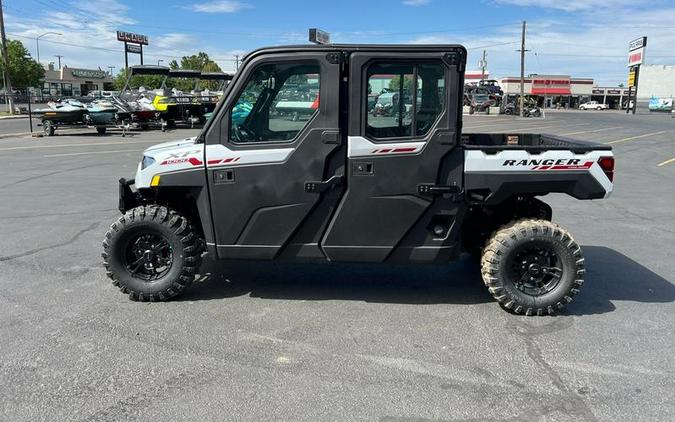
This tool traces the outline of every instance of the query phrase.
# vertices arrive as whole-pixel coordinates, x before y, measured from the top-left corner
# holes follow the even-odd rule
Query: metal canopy
[[[137,65],[129,67],[130,75],[169,75],[170,69],[169,67],[153,65]]]
[[[227,81],[232,80],[233,76],[234,75],[223,72],[202,72],[200,76],[201,81],[202,80],[217,81]]]
[[[199,78],[201,74],[201,72],[200,71],[185,69],[170,69],[169,72],[169,77],[176,78]]]

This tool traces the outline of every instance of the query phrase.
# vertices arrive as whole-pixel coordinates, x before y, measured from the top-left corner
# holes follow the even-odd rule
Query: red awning
[[[571,95],[571,91],[569,87],[565,88],[533,88],[532,87],[531,94],[536,95]]]

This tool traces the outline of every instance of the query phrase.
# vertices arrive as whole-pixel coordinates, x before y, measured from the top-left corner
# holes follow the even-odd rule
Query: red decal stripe
[[[217,164],[221,162],[221,160],[219,159],[215,159],[213,160],[208,160],[208,164]]]
[[[188,160],[188,162],[194,166],[199,166],[203,164],[204,163],[195,157],[190,157]]]
[[[397,148],[392,151],[395,153],[402,153],[409,152],[413,152],[417,149],[414,147],[406,147],[404,148]]]

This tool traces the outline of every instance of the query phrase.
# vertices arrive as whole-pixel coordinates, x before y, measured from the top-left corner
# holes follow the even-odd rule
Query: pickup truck
[[[581,110],[607,110],[609,109],[609,105],[595,101],[589,101],[591,102],[584,103],[579,106],[580,111]]]
[[[312,45],[265,48],[248,54],[207,124],[197,137],[157,145],[146,149],[133,179],[119,180],[119,209],[122,215],[112,224],[103,241],[103,262],[113,283],[136,301],[165,301],[181,293],[194,281],[204,253],[217,260],[269,260],[427,264],[443,265],[466,252],[480,258],[481,278],[496,301],[511,312],[528,315],[554,314],[570,302],[583,284],[585,264],[581,248],[567,230],[552,222],[552,208],[539,198],[555,191],[582,200],[607,198],[613,190],[614,158],[610,147],[548,135],[512,133],[496,134],[462,134],[462,108],[466,50],[460,45]],[[308,87],[320,90],[311,116],[294,120],[272,111],[278,98]],[[411,98],[409,108],[401,101],[387,116],[368,113],[368,86],[389,77],[389,88]],[[239,103],[245,100],[252,105],[245,115],[232,119]]]

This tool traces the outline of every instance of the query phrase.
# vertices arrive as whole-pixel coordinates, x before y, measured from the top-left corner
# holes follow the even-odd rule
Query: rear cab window
[[[445,106],[445,73],[443,64],[438,60],[420,63],[377,62],[368,66],[367,75],[366,136],[375,139],[423,137],[427,134],[443,111]]]

